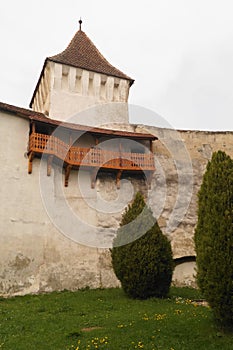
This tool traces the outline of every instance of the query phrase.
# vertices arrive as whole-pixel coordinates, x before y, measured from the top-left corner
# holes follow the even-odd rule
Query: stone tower
[[[81,28],[82,21],[80,19],[78,30],[68,46],[64,51],[54,56],[46,58],[36,87],[31,101],[30,106],[34,111],[45,113],[48,117],[65,121],[70,120],[77,123],[94,126],[112,122],[128,123],[128,103],[129,88],[133,84],[134,80],[110,64],[99,51]]]

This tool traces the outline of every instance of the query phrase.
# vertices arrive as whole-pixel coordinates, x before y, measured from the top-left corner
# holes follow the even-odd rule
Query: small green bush
[[[114,241],[111,251],[113,270],[120,281],[123,289],[127,295],[133,298],[145,299],[151,297],[163,297],[167,296],[171,284],[173,269],[174,268],[171,247],[170,243],[166,237],[162,233],[155,218],[153,217],[152,212],[146,205],[142,194],[137,193],[133,203],[129,205],[122,217],[121,226]]]
[[[232,328],[233,324],[233,160],[222,151],[214,153],[211,160],[208,164],[199,193],[198,210],[198,221],[195,233],[195,245],[197,256],[197,282],[204,296],[212,308],[215,319],[219,324],[225,328]]]

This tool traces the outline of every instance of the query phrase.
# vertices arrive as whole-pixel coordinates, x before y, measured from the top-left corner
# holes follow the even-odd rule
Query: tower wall
[[[33,101],[32,108],[35,111],[43,113],[48,116],[49,114],[50,107],[51,89],[52,82],[51,79],[51,69],[50,65],[47,64],[44,69],[41,78],[37,87],[35,96]]]
[[[79,114],[75,122],[82,124],[94,126],[105,124],[107,122],[129,123],[127,102],[129,93],[129,81],[127,80],[98,73],[89,71],[82,69],[47,61],[41,80],[34,98],[32,106],[33,110],[44,113],[52,118],[64,121],[68,121],[70,118]],[[94,110],[97,106],[97,110],[92,115],[92,119],[88,120],[83,120],[82,112],[90,108]],[[108,116],[98,112],[98,107],[107,104],[111,104],[113,108],[108,107]]]

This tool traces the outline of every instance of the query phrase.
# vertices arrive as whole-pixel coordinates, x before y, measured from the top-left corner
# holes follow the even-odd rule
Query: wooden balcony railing
[[[64,161],[65,165],[70,168],[74,166],[77,167],[91,167],[98,168],[115,169],[121,171],[127,170],[128,171],[148,171],[152,172],[155,170],[153,153],[135,153],[105,150],[95,147],[91,148],[87,148],[74,146],[70,146],[58,138],[52,135],[47,135],[33,132],[30,136],[29,141],[29,173],[32,173],[32,162],[34,154],[47,154],[51,156],[54,156]]]

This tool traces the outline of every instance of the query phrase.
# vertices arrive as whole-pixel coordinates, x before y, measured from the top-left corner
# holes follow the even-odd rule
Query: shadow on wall
[[[197,288],[196,279],[195,280],[196,270],[196,257],[194,256],[185,256],[178,258],[174,259],[175,265],[175,269],[174,269],[172,282],[174,286],[181,287],[185,287],[183,286]]]

